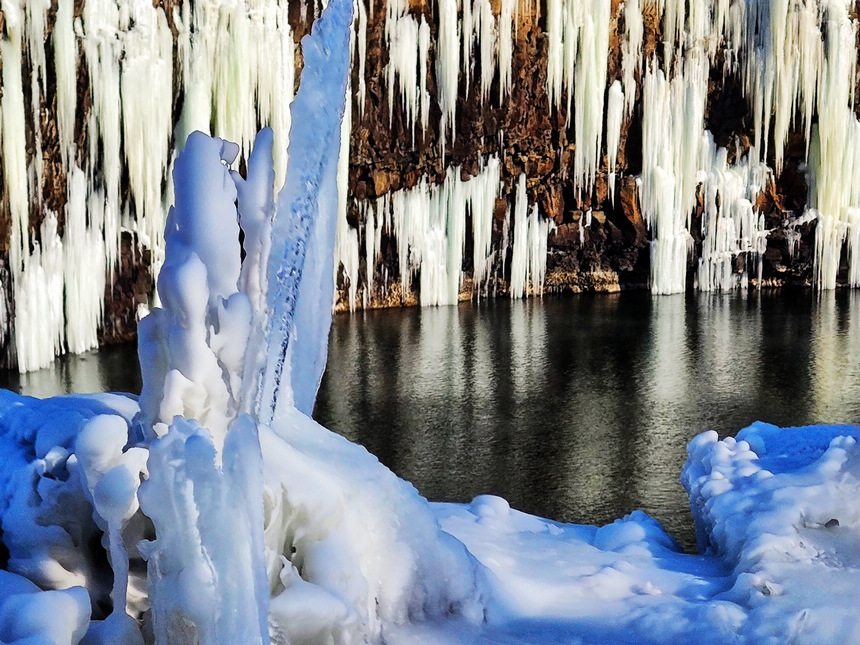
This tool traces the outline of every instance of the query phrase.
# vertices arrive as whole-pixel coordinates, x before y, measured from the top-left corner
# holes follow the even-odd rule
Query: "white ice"
[[[275,198],[274,132],[259,133],[245,179],[230,168],[241,146],[199,133],[190,136],[174,167],[175,201],[165,230],[166,256],[159,283],[163,303],[142,322],[139,339],[145,389],[139,399],[114,393],[37,400],[0,391],[0,525],[9,556],[7,571],[0,571],[0,641],[8,643],[268,643],[537,643],[558,642],[713,643],[854,642],[860,635],[856,613],[860,559],[860,453],[857,427],[827,426],[782,429],[759,423],[723,440],[711,431],[692,440],[681,479],[690,496],[701,555],[683,554],[656,521],[637,511],[604,527],[566,525],[516,512],[501,498],[482,496],[467,505],[432,505],[362,448],[322,428],[309,417],[325,362],[333,289],[338,182],[352,15],[351,0],[331,0],[304,46],[305,70],[292,121],[315,124],[293,132],[285,188]],[[659,145],[642,174],[651,214],[670,237],[657,230],[656,244],[686,242],[686,223],[702,167],[705,191],[722,195],[717,220],[738,214],[739,246],[753,247],[762,232],[747,191],[763,179],[752,160],[728,169],[724,154],[702,137],[700,102],[708,61],[681,48],[673,80],[652,68],[646,75],[646,101],[685,116],[673,125],[646,110],[646,136]],[[468,209],[472,209],[476,267],[488,260],[487,231],[498,192],[498,160],[487,158],[478,177],[463,182],[459,169],[450,169],[441,188],[424,184],[380,204],[364,228],[375,240],[365,257],[375,257],[377,222],[393,221],[407,267],[419,248],[423,299],[448,299],[459,290]],[[526,177],[520,177],[514,209],[512,295],[541,290],[550,222],[528,203]],[[88,238],[79,220],[63,242],[47,216],[39,247],[20,255],[21,278],[45,282],[33,291],[44,296],[63,284],[64,242]],[[2,54],[20,55],[21,38],[10,10]],[[7,143],[6,110],[24,110],[21,94],[4,95],[3,145]],[[700,34],[705,19],[693,14],[681,24]],[[423,229],[408,200],[436,221]],[[82,207],[77,188],[69,216]],[[820,130],[818,155],[826,155]]]

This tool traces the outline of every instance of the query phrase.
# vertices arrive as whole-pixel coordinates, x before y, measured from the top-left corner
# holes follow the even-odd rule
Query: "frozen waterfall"
[[[352,24],[350,125],[359,128],[373,103],[382,99],[393,137],[402,127],[412,151],[430,159],[416,174],[382,167],[372,193],[358,196],[348,161],[353,149],[343,140],[337,217],[341,224],[334,266],[322,270],[345,288],[345,307],[371,306],[377,297],[434,306],[495,293],[523,293],[515,229],[533,231],[528,262],[537,276],[544,276],[554,228],[548,221],[589,221],[591,210],[616,208],[628,157],[641,155],[634,196],[648,229],[653,293],[679,293],[694,281],[702,289],[738,288],[759,283],[760,258],[775,225],[763,220],[759,199],[777,180],[788,155],[800,156],[809,190],[803,212],[787,213],[777,226],[792,252],[798,222],[816,221],[813,282],[823,289],[835,287],[843,256],[847,256],[847,284],[859,285],[860,125],[855,111],[857,17],[843,0],[705,0],[696,3],[583,0],[501,0],[434,0],[423,10],[403,0],[357,0]],[[296,71],[306,62],[296,49],[296,36],[321,9],[316,0],[231,0],[219,3],[88,0],[77,5],[69,0],[3,0],[3,32],[0,44],[2,187],[1,217],[8,217],[8,249],[0,282],[0,343],[22,372],[45,366],[59,353],[84,351],[98,345],[106,303],[118,281],[124,252],[156,277],[165,259],[164,218],[172,199],[171,169],[190,132],[197,129],[238,143],[237,169],[246,167],[257,130],[270,126],[276,190],[285,183]],[[473,163],[462,163],[464,102],[476,102],[497,121],[527,82],[517,76],[532,45],[530,39],[545,42],[545,105],[540,106],[565,132],[552,172],[571,184],[567,195],[547,195],[533,163],[505,148],[506,130],[476,142]],[[750,140],[715,151],[707,119],[712,83],[734,78],[747,108]],[[159,302],[154,294],[134,293],[140,316]],[[649,40],[656,24],[663,32],[660,58]],[[628,132],[641,125],[641,150],[631,150]],[[538,223],[534,229],[516,221],[517,211]],[[527,174],[526,197],[518,190],[520,174]],[[608,187],[603,204],[597,202],[598,185]],[[380,71],[369,67],[381,50]],[[792,135],[804,139],[800,154]]]

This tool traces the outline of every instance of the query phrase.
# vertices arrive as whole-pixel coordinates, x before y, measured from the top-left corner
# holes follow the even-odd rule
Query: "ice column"
[[[566,70],[568,74],[574,72],[576,107],[574,117],[574,126],[576,146],[574,153],[574,184],[579,189],[591,190],[600,161],[604,116],[604,92],[606,85],[610,18],[610,0],[591,0],[585,8],[574,70]],[[568,84],[568,105],[570,102],[570,84]]]
[[[624,115],[625,97],[620,83],[617,79],[611,86],[608,92],[608,103],[606,117],[607,143],[608,185],[610,199],[614,204],[617,157],[620,141],[622,123]]]
[[[162,260],[160,252],[163,248],[163,203],[162,186],[169,159],[172,124],[172,101],[166,99],[173,94],[172,35],[163,11],[145,0],[136,0],[128,5],[129,24],[134,26],[125,32],[121,74],[121,98],[123,133],[123,148],[131,191],[134,196],[136,228],[151,249],[156,276]],[[118,165],[110,158],[105,158],[104,165]],[[111,258],[117,257],[113,251]]]
[[[661,70],[655,68],[653,61],[646,73],[644,82],[643,135],[643,162],[640,196],[645,223],[652,230],[651,255],[651,291],[660,294],[676,293],[685,291],[687,253],[691,239],[688,229],[690,216],[696,200],[697,168],[702,137],[708,64],[700,50],[692,50],[683,62],[678,59],[676,76],[669,82]]]
[[[408,4],[398,0],[389,0],[386,6],[385,37],[389,52],[389,61],[385,70],[389,101],[389,119],[393,119],[395,87],[399,86],[399,94],[407,123],[411,130],[414,146],[416,124],[420,120],[422,131],[428,126],[430,96],[427,90],[428,61],[431,38],[429,26],[422,15],[420,20],[408,14]],[[362,73],[363,62],[359,62],[359,73]]]
[[[764,216],[754,210],[752,203],[763,188],[768,176],[768,168],[758,160],[754,149],[731,167],[727,162],[727,149],[715,145],[711,133],[705,132],[700,165],[703,176],[702,190],[704,201],[704,209],[702,221],[703,247],[697,272],[698,288],[705,291],[724,291],[739,287],[746,288],[753,266],[757,273],[753,276],[760,278],[761,263],[760,259],[766,247],[767,231],[764,227]],[[743,254],[744,263],[740,272],[734,271],[733,260]]]
[[[835,288],[842,249],[854,215],[852,210],[860,206],[860,125],[853,111],[853,102],[857,57],[857,52],[854,46],[857,26],[849,17],[845,7],[836,2],[824,2],[824,58],[820,69],[817,102],[818,122],[812,129],[809,165],[812,178],[808,203],[818,214],[815,249],[815,281],[818,286],[829,289]],[[857,249],[852,247],[850,255],[852,273],[857,274],[860,270],[853,266],[857,258]]]
[[[624,104],[624,113],[627,118],[632,117],[636,96],[636,74],[641,72],[641,62],[642,56],[641,51],[644,32],[644,27],[640,4],[640,0],[626,0],[624,4],[624,22],[625,28],[622,46],[622,80],[625,99]]]
[[[520,298],[526,296],[530,280],[532,293],[543,294],[543,285],[546,268],[547,248],[547,240],[550,229],[550,222],[542,218],[535,204],[529,211],[525,175],[521,174],[518,181],[514,211],[514,228],[513,251],[511,269],[510,294],[512,298]]]
[[[498,58],[499,92],[498,100],[500,105],[506,96],[510,93],[512,80],[512,67],[514,43],[512,28],[517,0],[500,0],[500,12],[498,24]]]
[[[89,0],[84,4],[83,17],[83,48],[90,80],[92,105],[90,118],[87,125],[88,155],[90,166],[88,174],[93,179],[89,192],[95,192],[103,186],[105,203],[105,225],[104,236],[107,260],[111,266],[118,255],[119,237],[121,161],[123,157],[121,147],[121,114],[120,89],[122,46],[119,36],[121,32],[120,16],[116,3],[111,0]],[[101,167],[101,178],[96,178],[96,170]],[[159,228],[164,224],[159,216]],[[158,239],[161,235],[161,230],[156,233]],[[146,160],[138,160],[141,165]],[[144,189],[139,182],[138,188]]]
[[[528,255],[529,251],[528,240],[529,236],[528,201],[526,190],[526,179],[525,174],[521,174],[518,181],[513,214],[514,220],[514,233],[511,265],[510,294],[512,298],[521,298],[525,295],[528,281]]]
[[[325,365],[333,293],[334,234],[338,209],[337,171],[349,65],[349,30],[352,24],[352,5],[344,0],[331,0],[322,16],[314,25],[312,36],[303,40],[304,65],[300,90],[291,106],[292,118],[297,122],[317,123],[319,127],[295,129],[291,134],[287,181],[278,199],[268,270],[268,301],[271,314],[268,324],[265,369],[259,391],[257,411],[262,422],[270,422],[293,404],[303,413],[310,415]]]
[[[479,175],[469,182],[472,221],[473,253],[473,283],[475,291],[480,295],[480,286],[489,276],[493,228],[496,200],[500,193],[500,165],[498,157],[492,156],[483,163]]]
[[[496,68],[495,60],[497,43],[496,32],[496,23],[489,0],[476,0],[475,27],[478,37],[481,65],[481,98],[483,102],[488,100]]]
[[[102,318],[106,275],[106,265],[104,241],[100,224],[104,216],[103,192],[88,193],[88,182],[84,172],[75,165],[68,176],[68,201],[65,207],[65,233],[63,243],[63,274],[65,289],[65,311],[66,341],[70,352],[79,353],[98,347],[97,329]],[[87,226],[88,213],[95,226]]]
[[[574,182],[577,190],[591,191],[600,159],[604,117],[604,99],[607,69],[611,4],[608,0],[548,0],[547,9],[548,50],[547,59],[547,91],[551,106],[562,106],[562,96],[566,95],[567,119],[574,112],[573,122],[576,147],[574,154]],[[571,105],[575,99],[575,110]]]
[[[34,369],[50,365],[55,356],[62,353],[65,337],[63,310],[63,244],[57,233],[57,219],[55,214],[48,211],[40,228],[41,243],[34,241],[34,251],[27,259],[24,269],[18,275],[14,275],[16,312],[15,329],[19,368]]]
[[[487,277],[488,264],[491,253],[493,215],[500,184],[500,165],[497,157],[493,156],[479,162],[479,175],[463,182],[460,167],[449,168],[441,185],[433,186],[423,177],[414,188],[397,191],[378,200],[376,214],[379,219],[390,213],[394,234],[397,239],[400,271],[401,297],[406,299],[411,291],[413,274],[418,271],[420,283],[420,302],[422,306],[446,305],[458,303],[462,281],[462,265],[465,249],[467,215],[471,213],[473,241],[474,287],[476,291]],[[378,248],[382,222],[377,221],[375,249]],[[374,269],[368,263],[368,275]]]
[[[458,0],[439,0],[438,9],[438,36],[436,46],[437,59],[436,63],[437,75],[438,97],[442,114],[440,123],[439,134],[443,151],[447,140],[447,131],[450,127],[452,142],[456,137],[456,106],[458,95],[458,83],[460,68],[460,35],[458,15]]]
[[[63,164],[68,168],[74,157],[75,145],[73,140],[77,93],[77,44],[73,26],[74,14],[74,0],[59,0],[52,37],[54,53],[54,68],[56,76],[57,100],[57,127]]]

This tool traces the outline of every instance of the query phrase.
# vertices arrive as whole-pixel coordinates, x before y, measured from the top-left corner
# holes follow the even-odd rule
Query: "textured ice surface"
[[[498,497],[479,497],[470,505],[431,505],[362,448],[322,428],[308,417],[324,365],[330,314],[341,135],[352,6],[348,0],[332,0],[305,45],[305,77],[293,109],[293,122],[319,124],[298,130],[292,140],[286,187],[276,202],[275,132],[260,133],[244,179],[229,168],[241,146],[194,133],[175,164],[176,203],[165,230],[166,255],[159,285],[163,305],[148,316],[139,330],[144,389],[140,399],[109,394],[37,400],[0,391],[0,528],[9,559],[0,575],[0,641],[28,643],[275,643],[750,642],[854,642],[860,635],[856,613],[860,559],[860,458],[855,427],[778,428],[759,423],[722,442],[713,431],[693,439],[682,479],[689,492],[702,555],[684,555],[657,522],[638,511],[605,527],[564,525],[519,513]],[[688,233],[684,211],[703,168],[705,190],[722,195],[719,216],[737,227],[710,255],[708,285],[726,289],[720,257],[754,247],[763,231],[750,206],[750,184],[762,181],[753,155],[729,170],[723,154],[701,135],[701,81],[708,76],[704,49],[675,47],[683,32],[706,38],[706,16],[667,1],[669,32],[665,59],[678,61],[674,78],[652,68],[646,75],[646,136],[659,145],[643,166],[644,207],[661,229],[653,247],[672,277],[654,276],[656,290],[673,290]],[[471,182],[452,175],[443,190],[421,186],[414,199],[438,203],[436,228],[414,228],[427,294],[450,300],[459,290],[467,207],[472,209],[476,270],[488,261],[487,224],[494,210],[499,161],[489,157]],[[61,244],[47,217],[41,246],[18,256],[20,286],[42,298],[69,277],[56,267],[66,261],[82,270],[75,283],[91,279],[74,249],[100,231],[80,225],[82,175],[73,176],[67,235]],[[82,18],[105,65],[94,70],[105,88],[135,77],[136,59],[116,59],[111,28],[129,19],[143,60],[158,47],[164,17],[143,2],[121,15],[93,3]],[[541,289],[548,224],[529,206],[521,178],[512,240],[517,293]],[[23,43],[39,42],[41,8],[34,3],[25,31],[14,5],[4,2],[7,33],[2,56],[20,57]],[[206,80],[225,91],[214,115],[248,148],[246,114],[229,111],[232,90],[248,91],[247,78]],[[563,4],[561,13],[576,21],[577,51],[565,44],[562,65],[595,53],[582,44],[602,39],[601,11],[579,16]],[[478,2],[467,36],[446,22],[447,65],[460,56],[461,37],[491,38]],[[3,125],[25,108],[15,72],[4,67]],[[391,220],[405,232],[408,211],[390,206],[367,220],[375,242],[364,249],[373,258],[380,223]],[[839,14],[845,7],[831,6],[828,48],[855,28]],[[110,93],[94,94],[95,110],[109,121],[121,114]],[[227,49],[244,56],[252,26],[240,23]],[[592,88],[600,64],[576,70],[575,85]],[[825,168],[827,128],[819,126],[812,152]],[[817,94],[844,117],[836,85]],[[104,150],[114,149],[116,134],[92,122]],[[617,86],[612,95],[613,133],[625,101]],[[21,177],[13,153],[4,169],[9,185]],[[677,107],[685,117],[669,124],[656,108]],[[137,170],[144,187],[153,181],[144,158]],[[584,110],[582,128],[591,132],[592,106]],[[22,199],[26,181],[9,194]],[[835,83],[842,73],[828,60]],[[90,321],[93,309],[75,309]],[[61,11],[59,31],[69,27]]]

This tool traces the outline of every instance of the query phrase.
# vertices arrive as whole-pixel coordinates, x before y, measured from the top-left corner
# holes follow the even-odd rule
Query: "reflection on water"
[[[81,355],[59,357],[50,368],[20,375],[16,371],[0,370],[0,387],[28,395],[43,398],[59,394],[105,392],[127,392],[139,394],[141,389],[141,382],[136,343],[104,347],[97,352],[88,352]]]
[[[653,298],[647,294],[586,295],[521,302],[498,301],[457,307],[372,312],[334,319],[328,367],[315,413],[319,422],[361,443],[430,499],[465,501],[482,492],[502,495],[522,510],[566,521],[602,524],[639,507],[659,518],[687,547],[695,544],[686,496],[678,481],[689,438],[706,429],[732,434],[758,419],[781,425],[860,422],[860,293],[842,291],[817,295],[811,292],[777,292],[746,296],[697,294]]]
[[[522,510],[564,521],[604,524],[638,507],[654,515],[689,548],[695,543],[686,497],[678,481],[689,438],[709,428],[730,435],[757,419],[784,425],[860,422],[860,292],[841,291],[822,294],[789,291],[746,296],[697,294],[653,298],[647,293],[582,296],[513,302],[507,300],[440,308],[379,311],[335,318],[326,373],[315,415],[321,423],[364,445],[431,500],[467,501],[482,492],[502,495]],[[69,392],[140,391],[140,377],[134,345],[59,360],[53,368],[26,375],[0,372],[0,386],[39,397]]]

